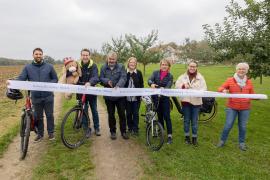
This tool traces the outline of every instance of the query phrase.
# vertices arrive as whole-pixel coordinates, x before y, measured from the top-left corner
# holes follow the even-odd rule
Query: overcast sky
[[[71,56],[78,59],[80,51],[84,47],[100,50],[103,43],[111,40],[112,37],[118,37],[127,33],[131,33],[140,36],[144,36],[150,33],[151,30],[157,29],[159,33],[159,40],[165,43],[173,41],[179,44],[183,42],[184,38],[189,37],[198,41],[204,37],[202,25],[207,23],[212,25],[217,22],[222,22],[225,12],[225,6],[229,4],[229,0],[131,0],[39,0],[0,0],[0,57],[5,57],[21,59],[32,59],[32,48],[39,47],[43,48],[45,54],[49,55],[56,59],[61,59],[67,56]]]

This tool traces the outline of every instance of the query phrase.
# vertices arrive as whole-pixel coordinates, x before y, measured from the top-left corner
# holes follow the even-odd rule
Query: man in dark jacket
[[[101,68],[100,77],[101,85],[102,85],[107,88],[119,88],[117,87],[123,88],[125,85],[127,78],[127,74],[123,65],[119,63],[117,63],[117,54],[114,52],[109,52],[107,56],[107,63],[102,66]],[[109,128],[110,126],[111,139],[114,140],[116,139],[116,128],[115,109],[116,106],[117,110],[119,116],[120,122],[120,128],[121,134],[124,139],[129,139],[129,138],[126,132],[126,126],[125,105],[125,97],[118,97],[104,96],[105,101],[107,108],[108,114]]]
[[[38,134],[36,138],[35,137],[35,142],[41,141],[42,140],[44,135],[44,131],[43,112],[45,111],[47,122],[47,129],[49,137],[49,140],[53,140],[55,139],[54,134],[54,117],[53,113],[54,109],[54,96],[53,92],[37,91],[31,91],[31,98],[34,109],[35,116],[38,126]],[[25,81],[46,82],[56,83],[58,82],[58,78],[56,73],[52,65],[45,62],[44,63],[43,56],[43,52],[41,48],[35,48],[33,51],[33,57],[34,59],[32,63],[26,65],[17,79],[18,80]]]
[[[82,49],[81,52],[81,58],[79,62],[80,67],[82,72],[82,76],[79,79],[78,84],[81,85],[90,86],[94,86],[99,82],[98,71],[97,65],[94,63],[92,59],[90,59],[90,53],[89,49]],[[99,118],[97,110],[97,96],[95,95],[86,95],[86,100],[85,104],[84,109],[88,115],[88,110],[89,104],[91,109],[95,132],[96,136],[100,136],[99,119]],[[87,126],[88,128],[88,123],[86,119],[87,118],[83,118],[83,122],[86,128]],[[87,137],[90,137],[91,129],[90,127],[87,131]],[[77,95],[77,98],[81,98],[81,95]]]

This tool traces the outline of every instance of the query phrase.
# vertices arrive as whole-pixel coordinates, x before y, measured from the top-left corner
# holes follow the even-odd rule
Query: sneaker
[[[129,137],[125,131],[124,133],[122,133],[123,140],[124,139],[126,140],[129,139]]]
[[[225,142],[221,140],[217,145],[218,148],[220,148],[224,146],[225,144]]]
[[[116,133],[115,132],[111,132],[111,136],[110,136],[112,140],[116,140],[117,138]]]
[[[192,143],[194,146],[198,146],[197,137],[192,137]]]
[[[185,136],[185,144],[191,144],[191,141],[189,136]]]
[[[55,137],[53,133],[52,133],[48,135],[48,138],[50,141],[55,140]]]
[[[96,137],[97,136],[101,136],[101,134],[99,129],[96,129],[95,132]]]
[[[43,136],[39,135],[38,134],[34,140],[34,142],[40,142],[43,138]]]
[[[239,147],[241,151],[246,151],[247,149],[247,145],[246,147],[245,143],[241,143],[240,142]]]
[[[85,134],[86,138],[90,138],[91,134],[91,129],[89,127],[86,131],[86,136]]]
[[[172,144],[172,137],[170,136],[168,136],[168,140],[167,144]]]

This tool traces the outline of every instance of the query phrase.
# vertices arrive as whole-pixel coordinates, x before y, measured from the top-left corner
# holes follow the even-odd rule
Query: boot
[[[198,137],[192,137],[192,143],[195,147],[196,146],[198,145],[197,138]]]
[[[185,143],[187,144],[191,144],[190,137],[189,136],[185,136]]]

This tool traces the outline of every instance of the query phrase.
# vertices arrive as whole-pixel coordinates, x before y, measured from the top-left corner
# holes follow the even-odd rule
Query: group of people
[[[79,63],[82,73],[79,78],[78,85],[93,86],[99,83],[106,88],[144,88],[144,82],[142,73],[137,68],[137,59],[131,56],[127,61],[126,69],[123,64],[117,62],[117,53],[111,51],[107,55],[106,63],[101,67],[99,76],[98,67],[91,58],[91,52],[87,49],[82,49]],[[105,102],[107,108],[109,129],[110,129],[110,138],[113,140],[117,139],[116,126],[115,109],[117,108],[119,118],[120,130],[123,139],[129,139],[129,134],[139,135],[139,113],[141,97],[118,97],[104,96]],[[239,139],[239,148],[246,151],[245,138],[247,121],[249,117],[250,107],[250,99],[240,98],[229,98],[226,111],[226,122],[219,142],[217,147],[223,147],[236,118],[238,115]],[[53,92],[32,91],[31,97],[38,123],[38,134],[34,141],[39,141],[43,139],[44,132],[43,117],[43,112],[45,111],[47,122],[47,129],[50,140],[54,139]],[[25,66],[22,72],[17,79],[23,81],[27,80],[32,81],[58,83],[57,75],[52,65],[44,62],[42,49],[38,48],[33,50],[33,62]],[[202,97],[185,97],[180,99],[184,117],[184,129],[185,143],[188,144],[198,145],[198,117],[202,101]],[[217,91],[227,93],[249,94],[254,93],[253,86],[250,79],[246,78],[249,67],[247,63],[239,63],[236,67],[236,73],[223,84]],[[192,60],[188,65],[187,71],[178,78],[175,84],[175,88],[182,89],[207,90],[206,82],[203,76],[198,70],[198,63]],[[172,144],[172,124],[170,114],[170,102],[169,97],[163,96],[151,96],[155,105],[159,121],[167,131],[167,140],[168,144]],[[170,72],[171,62],[169,58],[165,58],[160,61],[160,69],[154,71],[148,81],[148,85],[152,88],[171,88],[173,85],[173,77]],[[95,135],[100,137],[99,116],[97,109],[97,95],[87,95],[85,109],[87,113],[90,105],[94,124]],[[84,118],[83,123],[86,128],[90,127]],[[91,133],[91,127],[87,131],[88,138]],[[81,98],[81,95],[77,94],[77,99]]]

